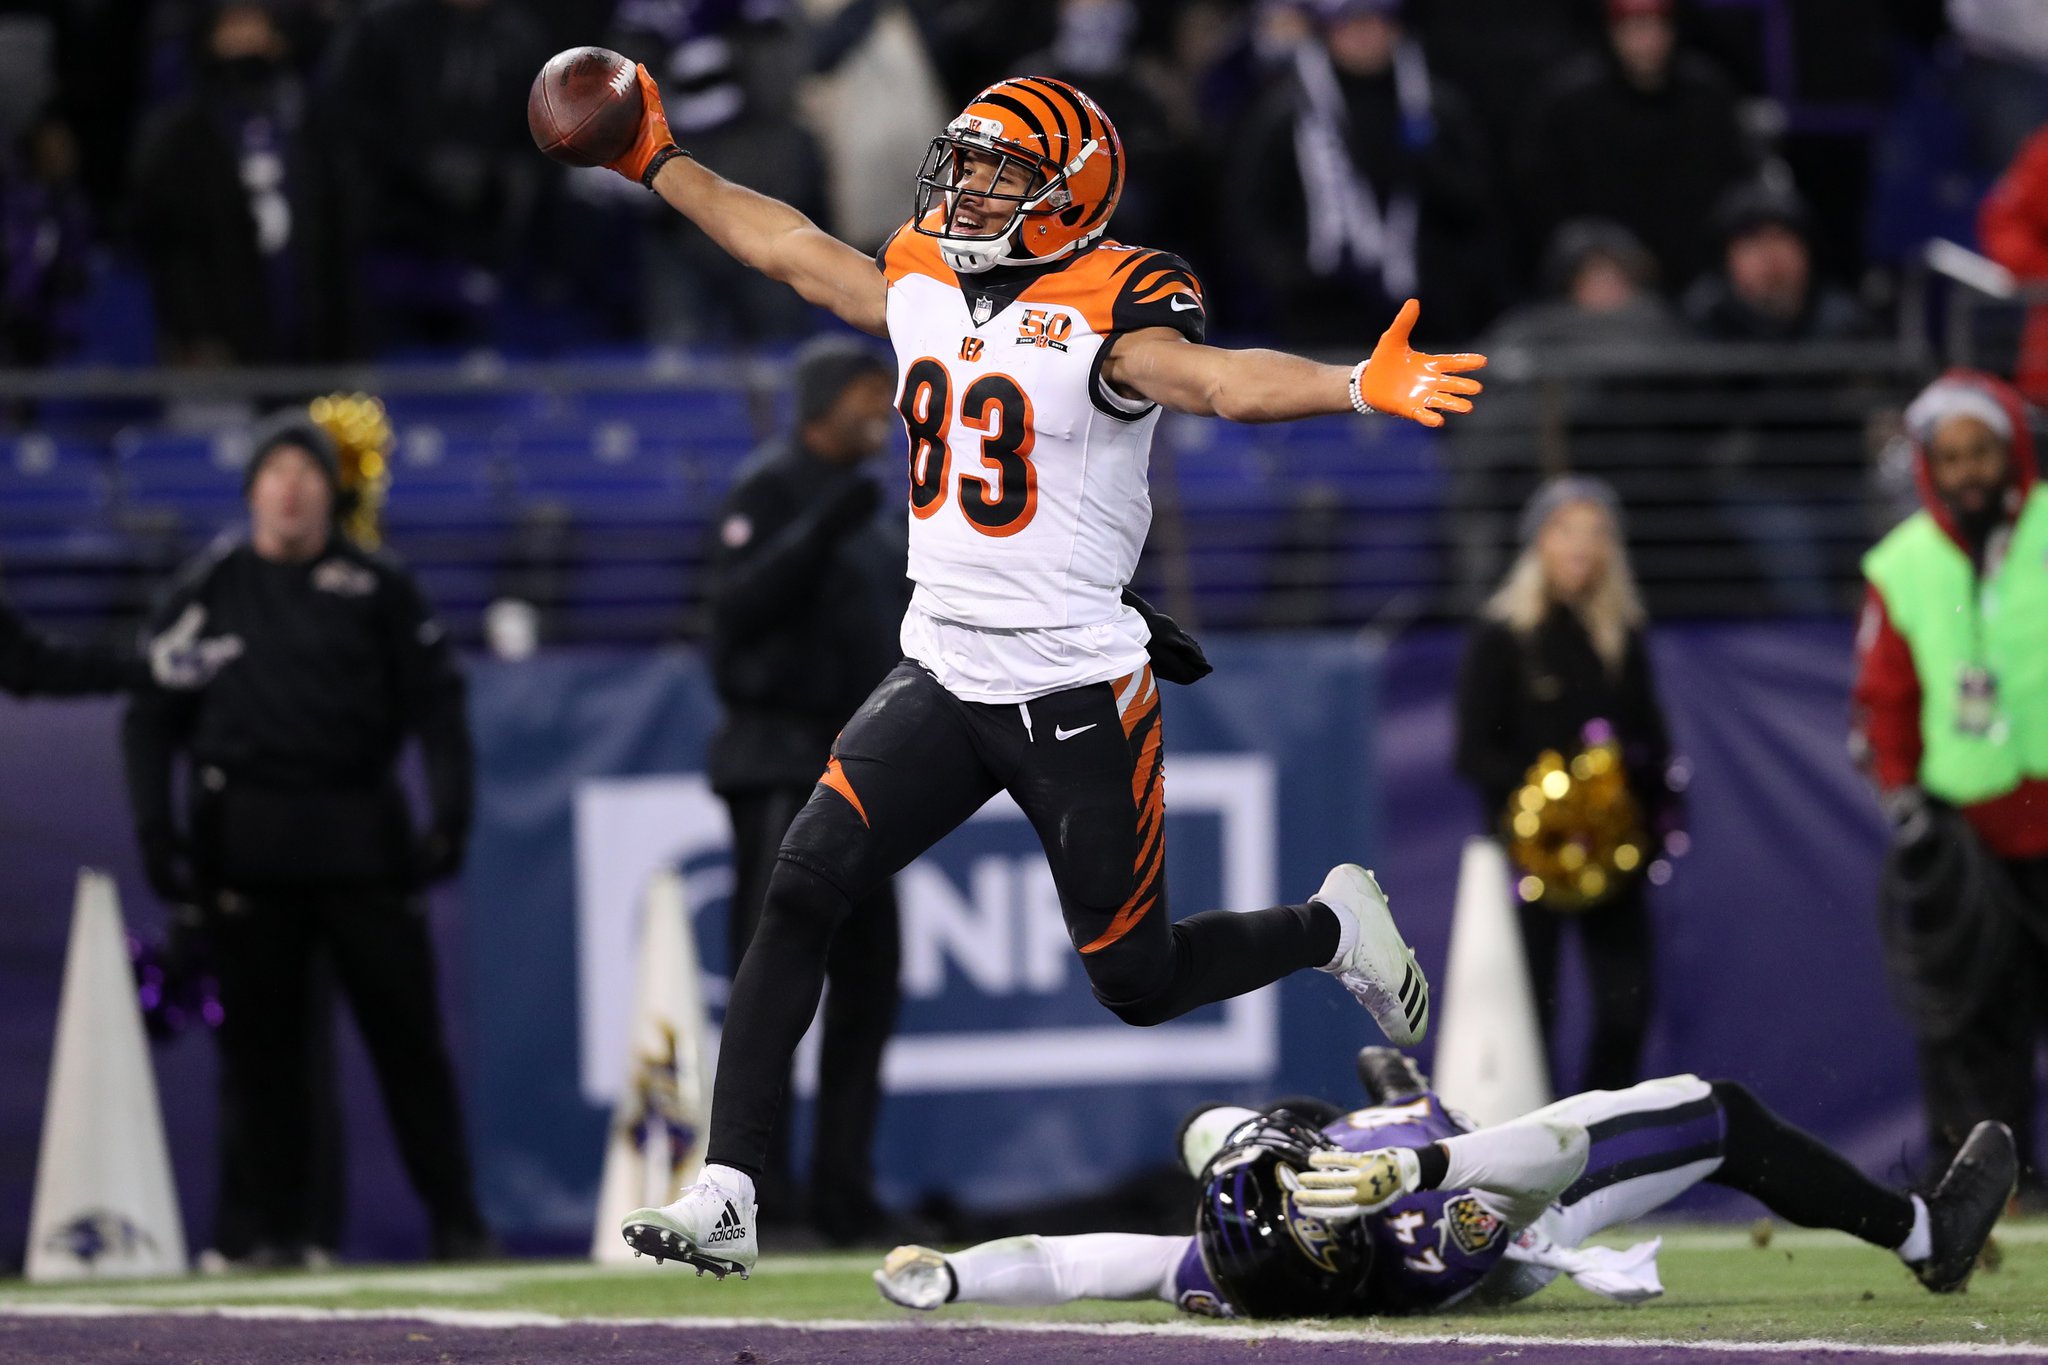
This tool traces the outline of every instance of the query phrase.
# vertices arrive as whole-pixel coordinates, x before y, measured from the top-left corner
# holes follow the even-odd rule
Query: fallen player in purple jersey
[[[1188,1312],[1223,1317],[1330,1317],[1439,1311],[1463,1303],[1495,1305],[1528,1297],[1563,1274],[1594,1293],[1628,1303],[1661,1295],[1654,1239],[1622,1250],[1583,1245],[1594,1233],[1647,1216],[1702,1180],[1741,1190],[1796,1226],[1834,1228],[1896,1253],[1930,1291],[1962,1290],[2017,1178],[2017,1156],[2009,1130],[1993,1121],[1976,1126],[1933,1193],[1925,1198],[1880,1187],[1819,1141],[1783,1122],[1739,1084],[1681,1075],[1570,1097],[1509,1123],[1477,1130],[1441,1102],[1409,1060],[1391,1048],[1366,1048],[1358,1067],[1374,1104],[1346,1115],[1297,1100],[1264,1112],[1224,1106],[1198,1112],[1182,1127],[1181,1156],[1202,1184],[1194,1237],[1117,1234],[1003,1239],[947,1255],[922,1247],[898,1247],[874,1276],[885,1299],[930,1310],[954,1301],[1037,1307],[1079,1299],[1163,1299]]]

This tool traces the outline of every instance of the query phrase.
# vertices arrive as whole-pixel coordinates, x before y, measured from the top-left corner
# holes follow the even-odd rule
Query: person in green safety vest
[[[2025,1168],[2023,1199],[2040,1201],[2044,1187],[2033,1143],[2034,1055],[2048,1014],[2048,750],[2048,493],[2041,486],[2027,408],[2015,388],[1989,375],[1954,370],[1928,387],[1906,410],[1922,507],[1882,539],[1863,560],[1869,589],[1858,635],[1854,744],[1878,788],[1895,835],[1884,882],[1886,947],[1894,981],[1915,1025],[1933,1169],[1940,1170],[1975,1121],[1996,1118],[2012,1127]]]

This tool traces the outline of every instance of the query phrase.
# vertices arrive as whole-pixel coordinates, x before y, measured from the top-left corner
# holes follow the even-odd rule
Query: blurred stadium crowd
[[[813,325],[795,301],[748,280],[646,199],[598,172],[567,173],[534,155],[519,115],[528,81],[551,50],[600,41],[645,62],[661,81],[679,134],[714,169],[793,202],[855,244],[875,245],[907,212],[909,169],[934,127],[986,81],[1021,70],[1064,77],[1095,94],[1121,128],[1135,167],[1117,235],[1184,254],[1206,276],[1220,327],[1303,345],[1356,345],[1407,292],[1425,298],[1425,340],[1556,334],[1568,314],[1620,315],[1626,333],[1765,339],[1867,336],[1892,304],[1886,281],[1926,236],[1967,236],[1978,198],[2048,111],[2048,33],[2028,0],[1069,0],[1039,5],[960,0],[14,0],[0,8],[8,364],[97,359],[137,339],[141,302],[107,286],[106,253],[146,266],[156,358],[180,366],[412,355],[479,346],[519,355],[608,342],[786,341]]]

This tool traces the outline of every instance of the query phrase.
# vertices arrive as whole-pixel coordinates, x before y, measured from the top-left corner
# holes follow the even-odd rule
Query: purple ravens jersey
[[[1506,1223],[1482,1207],[1470,1190],[1416,1191],[1359,1220],[1374,1245],[1373,1267],[1359,1312],[1389,1314],[1424,1312],[1443,1307],[1467,1295],[1503,1256],[1511,1239]],[[1363,1152],[1388,1147],[1422,1147],[1468,1130],[1431,1093],[1410,1102],[1355,1111],[1323,1128],[1324,1135],[1346,1151]]]
[[[1467,1189],[1410,1193],[1358,1221],[1353,1229],[1328,1228],[1305,1216],[1293,1222],[1299,1231],[1344,1236],[1360,1230],[1374,1242],[1374,1267],[1354,1311],[1359,1315],[1415,1313],[1445,1307],[1468,1294],[1502,1257],[1511,1239],[1506,1224],[1483,1208]],[[1359,1153],[1392,1146],[1421,1147],[1468,1130],[1431,1093],[1408,1103],[1355,1110],[1321,1130],[1340,1149]],[[1176,1302],[1183,1311],[1209,1316],[1234,1316],[1202,1263],[1197,1239],[1191,1239],[1175,1280]]]

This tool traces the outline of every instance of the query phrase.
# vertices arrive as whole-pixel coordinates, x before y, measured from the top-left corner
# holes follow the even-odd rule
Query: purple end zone
[[[1269,1365],[1399,1360],[1404,1365],[1451,1365],[1513,1357],[1519,1365],[1646,1365],[1650,1362],[1696,1365],[1752,1359],[1856,1365],[1984,1360],[1935,1348],[1908,1356],[1843,1349],[1752,1356],[1682,1347],[1428,1343],[1384,1344],[1341,1339],[1322,1342],[1157,1336],[923,1328],[807,1332],[800,1328],[574,1324],[561,1327],[488,1328],[402,1320],[279,1321],[198,1316],[135,1315],[100,1318],[0,1317],[0,1359],[9,1362],[120,1362],[142,1365],[275,1365],[279,1362],[403,1363],[413,1365],[582,1365],[587,1361],[717,1365],[936,1365],[966,1362],[976,1365],[1173,1365],[1214,1360]]]

